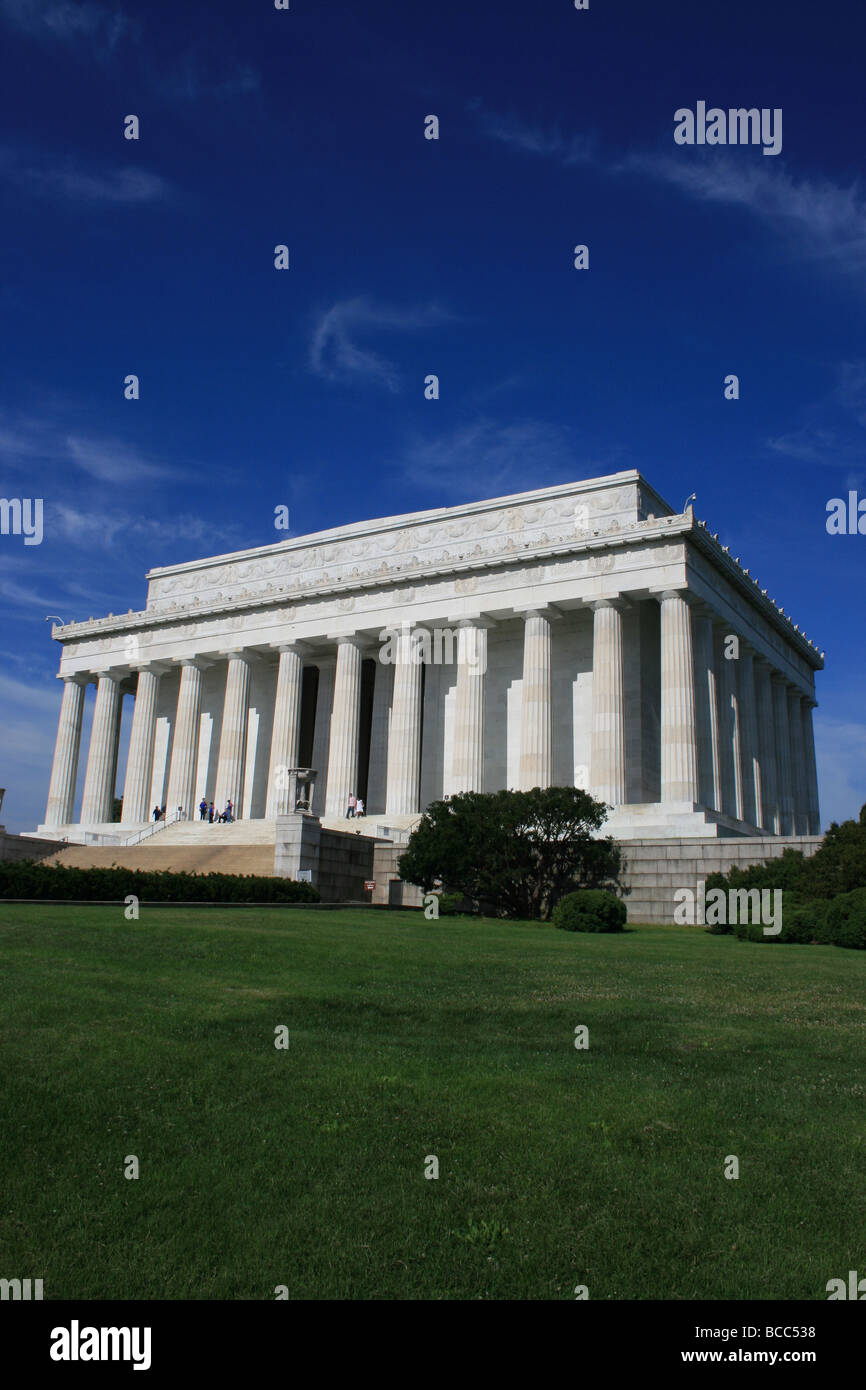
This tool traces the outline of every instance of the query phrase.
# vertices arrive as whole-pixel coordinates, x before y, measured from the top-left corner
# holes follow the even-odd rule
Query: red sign
[[[375,889],[376,885],[375,881],[371,880],[367,880],[364,884],[365,890],[370,891]]]

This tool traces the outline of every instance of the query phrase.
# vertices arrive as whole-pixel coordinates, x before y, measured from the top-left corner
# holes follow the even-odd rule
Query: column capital
[[[59,673],[56,678],[64,683],[76,684],[80,686],[85,687],[92,682],[93,678],[92,673],[86,672],[77,672],[69,674]]]
[[[250,665],[259,660],[258,655],[249,648],[238,647],[222,649],[218,652],[219,659],[224,661],[241,660]],[[179,664],[190,664],[195,665],[199,663],[201,659],[197,657],[184,660]]]
[[[270,652],[278,654],[287,653],[293,653],[301,657],[307,657],[310,653],[310,648],[308,644],[302,641],[291,640],[286,642],[269,644],[268,649]]]
[[[680,587],[672,586],[667,586],[660,588],[650,589],[650,595],[661,604],[666,600],[679,599],[690,607],[701,601],[696,594],[685,586]]]
[[[337,647],[350,645],[356,647],[359,651],[363,651],[369,644],[369,640],[365,637],[358,633],[345,633],[341,634],[333,633],[328,633],[326,636],[326,641],[335,643]]]
[[[561,619],[563,615],[557,607],[551,604],[517,606],[513,610],[515,617],[521,617],[525,619],[535,616],[544,618],[550,621]]]
[[[623,612],[632,606],[631,601],[620,595],[614,595],[609,597],[587,600],[585,605],[594,612],[603,609],[613,609],[619,612]]]
[[[149,661],[136,664],[130,668],[130,673],[135,674],[148,673],[153,675],[159,677],[167,673],[171,668],[171,663],[163,661]]]
[[[480,630],[490,630],[497,625],[495,620],[486,615],[480,613],[472,616],[449,617],[447,621],[447,626],[465,629],[472,628]]]

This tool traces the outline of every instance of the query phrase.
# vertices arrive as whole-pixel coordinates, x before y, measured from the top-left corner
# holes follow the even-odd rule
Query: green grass
[[[751,945],[691,928],[645,927],[616,936],[571,935],[545,926],[358,911],[143,909],[140,922],[125,922],[120,907],[0,906],[3,1100],[0,1115],[0,1277],[44,1278],[46,1298],[270,1299],[283,1283],[292,1298],[570,1299],[583,1283],[592,1299],[826,1299],[826,1280],[865,1268],[864,1214],[866,954],[821,947]],[[141,1161],[138,1181],[122,1176],[129,1153]],[[589,1026],[589,1050],[574,1049],[574,1029]],[[274,1028],[290,1029],[289,1050],[274,1048]],[[740,1160],[739,1180],[724,1179],[725,1157]],[[439,1180],[423,1177],[427,1154],[439,1159]]]

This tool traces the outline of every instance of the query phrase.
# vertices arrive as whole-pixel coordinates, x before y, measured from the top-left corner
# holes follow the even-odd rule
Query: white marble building
[[[614,807],[609,825],[618,836],[817,833],[819,817],[813,734],[814,676],[824,657],[689,509],[676,515],[637,472],[631,471],[483,502],[363,522],[238,552],[152,570],[145,610],[57,627],[63,696],[44,832],[76,839],[109,828],[113,795],[123,795],[123,832],[136,833],[156,804],[193,818],[202,796],[221,808],[229,797],[243,819],[268,821],[290,809],[283,768],[304,765],[318,770],[313,810],[326,817],[343,817],[350,791],[365,797],[370,825],[407,825],[431,800],[462,790],[561,784],[583,785]],[[455,651],[445,636],[438,663],[407,660],[411,642],[401,637],[396,664],[381,660],[386,630],[454,632]],[[124,786],[115,788],[123,698],[135,699]],[[92,707],[87,755],[79,769],[85,705]]]

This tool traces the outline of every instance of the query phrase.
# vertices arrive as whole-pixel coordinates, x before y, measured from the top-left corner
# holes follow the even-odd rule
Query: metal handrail
[[[119,843],[123,846],[127,847],[141,842],[181,819],[181,812],[175,811],[172,816],[163,818]]]

